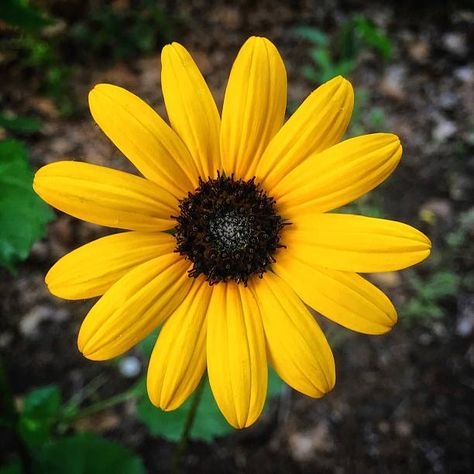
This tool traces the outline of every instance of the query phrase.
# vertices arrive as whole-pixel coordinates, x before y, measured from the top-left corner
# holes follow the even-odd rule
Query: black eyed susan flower
[[[57,162],[41,168],[35,176],[34,189],[44,200],[64,212],[93,223],[125,230],[82,246],[60,259],[47,274],[46,283],[53,294],[70,300],[102,296],[86,316],[77,339],[80,351],[91,360],[104,360],[123,354],[158,326],[162,325],[148,368],[148,393],[153,403],[166,411],[177,408],[190,396],[206,370],[217,403],[229,423],[239,428],[253,424],[263,409],[267,386],[267,363],[271,363],[282,379],[295,389],[312,397],[321,397],[335,386],[335,367],[331,349],[306,305],[344,327],[367,334],[383,334],[395,324],[398,315],[387,297],[358,273],[398,270],[420,262],[430,254],[430,243],[426,236],[404,223],[353,215],[328,213],[374,189],[395,169],[403,152],[398,137],[380,132],[339,142],[347,127],[353,107],[353,92],[349,81],[337,76],[311,93],[289,120],[284,123],[286,104],[286,71],[277,49],[268,39],[252,37],[243,46],[231,69],[221,117],[204,79],[187,51],[175,42],[162,51],[162,88],[170,125],[135,95],[119,87],[100,83],[90,92],[90,109],[97,124],[144,177],[81,162]]]

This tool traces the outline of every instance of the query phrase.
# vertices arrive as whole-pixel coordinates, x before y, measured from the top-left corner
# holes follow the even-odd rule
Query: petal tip
[[[94,85],[92,89],[90,90],[88,95],[89,103],[93,99],[99,94],[104,93],[108,90],[112,90],[123,89],[118,86],[112,84],[104,83],[99,83]]]

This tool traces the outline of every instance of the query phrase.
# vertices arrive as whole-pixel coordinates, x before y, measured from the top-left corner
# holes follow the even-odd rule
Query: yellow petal
[[[37,194],[44,200],[56,208],[77,218],[100,225],[122,229],[147,231],[152,230],[165,230],[174,227],[175,221],[169,216],[178,214],[178,202],[175,197],[152,182],[128,173],[86,163],[69,161],[51,163],[41,168],[35,175],[33,187]]]
[[[289,248],[288,251],[282,250],[277,257],[277,262],[271,267],[292,288],[305,303],[323,315],[335,322],[354,331],[369,334],[381,334],[390,330],[397,320],[396,310],[384,293],[356,273],[344,272],[323,268],[316,265],[310,265],[294,256]]]
[[[271,141],[260,160],[255,173],[259,182],[267,189],[271,189],[292,170],[312,154],[319,152],[339,142],[345,132],[353,110],[354,96],[351,83],[339,76],[322,85],[309,95]]]
[[[277,199],[280,211],[288,217],[308,213],[323,212],[334,209],[354,200],[371,190],[387,178],[397,165],[402,153],[402,148],[398,139],[395,135],[378,133],[353,138],[340,143],[320,153],[313,154],[281,180],[271,191],[271,195]]]
[[[283,235],[284,243],[298,259],[307,263],[343,271],[358,272],[379,272],[399,270],[416,264],[427,258],[430,253],[431,243],[425,235],[411,226],[399,222],[361,216],[341,214],[314,214],[301,216],[292,220],[292,225],[288,226]]]
[[[143,175],[179,198],[196,188],[198,183],[198,173],[194,163],[186,147],[177,135],[149,105],[130,92],[120,87],[107,84],[99,84],[89,93],[89,103],[92,116],[102,130]]]
[[[213,292],[208,312],[207,357],[208,372],[210,385],[218,406],[229,423],[236,428],[244,428],[254,423],[262,411],[266,395],[267,385],[267,370],[264,334],[258,308],[254,298],[249,290],[241,285],[231,282],[218,284],[213,287]]]
[[[204,179],[209,176],[215,177],[220,165],[219,152],[219,137],[220,119],[216,104],[208,87],[203,77],[191,56],[183,46],[177,43],[173,43],[164,47],[161,55],[162,67],[161,80],[164,99],[169,119],[172,126],[179,135],[186,145],[197,166],[200,176]]]
[[[202,377],[206,367],[206,315],[212,290],[203,277],[194,280],[190,292],[181,304],[168,319],[161,330],[150,360],[147,378],[147,386],[149,397],[153,404],[164,410],[173,410],[179,407],[195,389]]]
[[[136,267],[115,283],[99,300],[90,311],[83,322],[78,337],[78,347],[84,356],[92,360],[106,360],[124,353],[146,336],[169,316],[185,298],[193,281],[186,273],[190,265],[179,255],[172,253],[156,258]]]
[[[328,343],[318,324],[305,307],[294,291],[280,278],[270,272],[266,272],[262,279],[254,278],[250,285],[255,294],[262,317],[269,356],[273,366],[281,378],[295,389],[309,396],[317,398],[322,396],[333,388],[335,381],[335,368],[334,359]]]
[[[283,124],[286,105],[287,86],[286,81],[286,71],[280,55],[276,48],[269,40],[259,37],[251,37],[243,45],[233,65],[227,86],[223,106],[221,136],[221,154],[223,167],[227,174],[235,173],[239,177],[244,177],[248,179],[253,176],[255,165],[270,141]]]
[[[172,236],[159,232],[126,232],[104,237],[82,246],[62,257],[49,271],[45,279],[47,285],[50,292],[59,297],[72,300],[89,298],[101,295],[106,291],[118,280],[135,266],[166,253],[171,253],[176,246],[176,240]]]

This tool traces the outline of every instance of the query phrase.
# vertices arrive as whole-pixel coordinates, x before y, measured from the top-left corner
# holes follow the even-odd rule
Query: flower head
[[[91,360],[105,360],[122,354],[162,324],[148,370],[148,393],[153,403],[167,411],[178,407],[189,397],[207,369],[214,397],[228,422],[239,429],[253,424],[261,412],[266,398],[268,361],[287,384],[310,397],[321,397],[335,386],[335,366],[331,350],[308,306],[342,326],[367,334],[383,334],[395,324],[398,315],[387,297],[358,273],[398,270],[420,262],[430,254],[430,242],[424,234],[400,222],[330,212],[375,188],[396,168],[403,150],[396,135],[377,133],[341,141],[353,109],[353,89],[348,81],[338,76],[315,90],[284,124],[286,104],[286,70],[277,49],[268,39],[252,37],[243,45],[233,65],[227,86],[221,117],[203,77],[186,49],[174,42],[162,51],[162,88],[170,125],[135,95],[119,87],[100,83],[90,93],[89,102],[93,117],[102,130],[138,169],[143,177],[81,162],[57,162],[41,168],[36,175],[33,188],[46,202],[77,218],[126,231],[95,240],[62,257],[51,269],[45,278],[51,293],[70,300],[102,296],[86,316],[77,339],[80,351]]]

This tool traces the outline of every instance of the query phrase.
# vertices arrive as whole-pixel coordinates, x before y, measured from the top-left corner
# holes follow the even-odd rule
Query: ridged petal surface
[[[315,398],[321,397],[333,388],[335,381],[335,362],[329,345],[319,326],[293,290],[279,277],[271,272],[266,272],[262,279],[254,278],[250,285],[256,297],[262,317],[269,357],[273,366],[281,378],[292,387],[302,393]]]
[[[430,253],[431,243],[425,235],[416,229],[404,223],[388,220],[355,215],[341,214],[310,214],[293,218],[292,224],[285,229],[283,240],[294,256],[300,260],[308,263],[338,270],[353,272],[378,272],[391,271],[403,269],[418,263],[427,258]]]
[[[204,373],[206,366],[206,336],[207,328],[206,317],[212,290],[203,277],[193,280],[192,286],[188,294],[181,304],[163,325],[152,353],[148,369],[147,382],[148,395],[153,404],[166,411],[178,408],[190,395],[199,383]]]
[[[127,351],[145,337],[167,318],[181,303],[188,293],[192,281],[187,274],[189,263],[176,253],[172,253],[156,258],[134,268],[114,284],[98,301],[89,312],[82,324],[78,338],[78,347],[84,356],[92,360],[106,360],[117,356]]]
[[[318,88],[310,94],[283,126],[271,141],[258,163],[256,171],[257,180],[267,189],[273,189],[280,180],[312,154],[320,152],[338,143],[345,132],[351,117],[354,101],[354,95],[351,83],[339,76],[318,87]]]
[[[245,42],[237,56],[231,71],[224,98],[220,141],[222,162],[224,170],[228,175],[235,173],[237,177],[249,179],[253,176],[256,164],[270,141],[283,124],[286,105],[287,88],[285,67],[277,49],[269,40],[259,37],[251,37]]]
[[[178,198],[193,190],[197,185],[198,174],[194,163],[185,145],[177,135],[151,107],[138,97],[130,92],[120,87],[108,84],[97,84],[89,94],[89,104],[92,116],[101,129],[119,149],[136,167],[145,177],[155,182]]]
[[[80,162],[66,161],[53,163],[40,168],[34,178],[33,188],[40,197],[55,208],[82,220],[97,224],[121,229],[149,231],[166,230],[174,227],[175,221],[169,216],[178,214],[178,200],[170,193],[152,182],[128,173],[96,165]]]
[[[247,427],[254,423],[263,409],[267,388],[267,369],[264,334],[259,312],[255,299],[249,289],[232,282],[215,284],[208,312],[207,359],[209,381],[216,401],[221,411],[229,423],[236,428],[242,428]]]
[[[185,143],[196,164],[200,176],[204,179],[209,176],[215,177],[220,165],[219,144],[220,116],[213,97],[200,71],[188,51],[178,43],[173,43],[163,48],[161,57],[162,65],[161,77],[164,100],[171,125]]]
[[[348,139],[319,153],[315,153],[290,172],[270,190],[270,194],[278,201],[278,206],[283,215],[290,218],[306,213],[323,212],[337,208],[354,200],[370,191],[387,178],[396,167],[401,157],[402,149],[397,136],[390,134],[377,133]]]
[[[50,292],[59,297],[72,300],[89,298],[101,295],[130,270],[140,264],[164,254],[173,252],[177,241],[170,235],[159,232],[139,232],[131,231],[108,236],[98,239],[78,248],[61,258],[49,271],[45,279],[47,285]]]
[[[366,334],[382,334],[390,330],[397,321],[397,314],[393,305],[384,293],[362,277],[355,273],[333,270],[313,264],[309,264],[304,260],[300,260],[293,255],[291,251],[281,250],[273,269],[298,295],[306,304],[327,318],[349,329]]]

